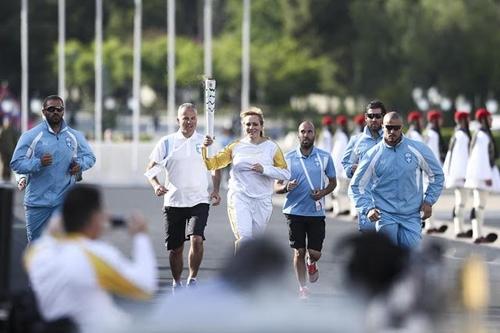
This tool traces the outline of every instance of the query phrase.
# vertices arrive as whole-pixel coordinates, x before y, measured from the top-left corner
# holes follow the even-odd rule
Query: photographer
[[[25,255],[25,261],[31,285],[34,291],[42,315],[45,320],[52,320],[63,317],[67,317],[75,321],[82,332],[101,332],[128,322],[128,316],[113,303],[112,294],[124,297],[143,300],[151,297],[156,288],[157,279],[156,262],[151,242],[146,233],[146,223],[142,217],[134,216],[128,226],[132,239],[132,261],[125,257],[115,248],[99,239],[103,232],[105,225],[109,220],[102,207],[101,195],[97,187],[86,185],[76,185],[68,191],[62,206],[62,224],[63,232],[50,228],[40,239],[32,243]]]

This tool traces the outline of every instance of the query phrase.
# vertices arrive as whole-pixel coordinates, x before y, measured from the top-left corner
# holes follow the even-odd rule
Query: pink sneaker
[[[316,262],[309,262],[309,259],[306,265],[310,283],[315,283],[319,278],[319,271]]]
[[[309,290],[308,288],[304,286],[299,288],[299,299],[302,300],[307,300],[309,297]]]

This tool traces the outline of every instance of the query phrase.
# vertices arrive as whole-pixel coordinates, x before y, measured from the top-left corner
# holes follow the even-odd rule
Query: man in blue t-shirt
[[[290,246],[294,249],[293,264],[299,284],[299,296],[303,299],[308,297],[308,290],[306,286],[306,267],[310,283],[316,282],[319,277],[317,262],[321,256],[322,247],[325,236],[325,196],[329,195],[336,187],[336,174],[331,156],[328,152],[314,147],[315,133],[314,125],[309,121],[305,121],[300,124],[298,131],[299,146],[284,156],[291,174],[290,181],[277,181],[276,193],[286,193],[283,211],[288,221]]]

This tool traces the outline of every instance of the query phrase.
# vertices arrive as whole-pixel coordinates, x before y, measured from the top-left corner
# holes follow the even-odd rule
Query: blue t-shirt
[[[324,196],[320,201],[321,207],[318,211],[317,205],[311,195],[312,190],[302,165],[301,160],[302,160],[311,180],[312,184],[316,190],[323,189],[328,185],[328,178],[336,178],[336,173],[331,156],[328,152],[314,147],[309,156],[304,156],[300,151],[300,146],[294,150],[289,152],[284,156],[291,174],[290,180],[297,180],[297,187],[291,191],[287,193],[282,213],[303,216],[325,216],[325,212],[324,208],[325,204]]]

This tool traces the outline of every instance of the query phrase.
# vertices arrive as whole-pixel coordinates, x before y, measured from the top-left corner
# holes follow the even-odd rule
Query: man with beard
[[[396,112],[390,112],[383,117],[384,140],[379,143],[367,152],[358,167],[351,182],[350,193],[351,198],[355,201],[357,210],[370,221],[376,224],[376,231],[385,234],[396,244],[404,248],[414,249],[420,244],[421,236],[421,219],[428,219],[432,214],[432,207],[438,199],[443,188],[444,176],[440,163],[426,144],[408,138],[402,135],[403,122],[400,115]],[[429,183],[424,194],[423,190],[423,174],[427,175]]]
[[[386,108],[382,102],[378,100],[375,100],[370,102],[367,106],[365,114],[365,119],[366,125],[361,134],[351,137],[342,159],[342,164],[348,178],[352,178],[354,173],[356,170],[359,163],[367,151],[381,141],[383,137],[382,123],[382,119],[386,112]],[[366,219],[366,217],[358,214],[358,227],[361,232],[375,231],[375,225]]]
[[[95,157],[83,134],[67,126],[63,118],[64,114],[64,102],[62,98],[56,95],[50,95],[44,99],[42,107],[44,121],[22,135],[16,146],[10,165],[13,171],[19,174],[27,175],[29,179],[24,198],[27,236],[29,242],[39,237],[52,214],[61,207],[64,196],[68,190],[81,176],[81,172],[91,168],[95,162]]]
[[[309,282],[313,283],[317,281],[319,277],[317,262],[321,256],[322,245],[325,237],[325,219],[324,198],[336,188],[336,174],[331,155],[327,152],[318,148],[314,147],[315,133],[314,125],[309,121],[305,121],[300,124],[298,131],[299,146],[284,156],[291,174],[290,181],[277,181],[276,193],[287,193],[283,209],[288,222],[290,246],[294,249],[293,265],[299,284],[299,297],[303,299],[308,298],[308,289],[306,285],[306,269],[309,276]],[[329,182],[324,182],[326,177]]]

